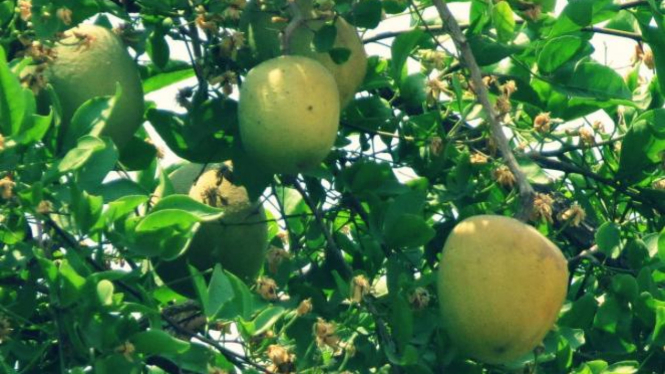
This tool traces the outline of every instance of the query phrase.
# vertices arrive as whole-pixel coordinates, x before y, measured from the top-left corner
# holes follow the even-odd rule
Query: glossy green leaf
[[[183,353],[190,348],[190,343],[177,339],[164,331],[160,330],[148,330],[135,334],[130,340],[137,352],[148,355],[171,354]]]
[[[179,195],[170,195],[159,200],[152,210],[154,212],[167,209],[176,209],[185,211],[194,216],[199,220],[203,222],[209,222],[219,220],[224,214],[224,209],[216,208],[199,202],[186,195]]]

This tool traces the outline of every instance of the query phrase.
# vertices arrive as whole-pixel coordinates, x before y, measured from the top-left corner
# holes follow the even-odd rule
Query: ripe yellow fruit
[[[113,96],[116,91],[116,81],[122,88],[122,95],[106,125],[102,135],[110,136],[119,148],[123,147],[131,138],[142,123],[144,108],[144,100],[141,80],[136,65],[120,39],[110,30],[99,26],[89,25],[81,25],[64,33],[65,38],[57,42],[54,48],[56,56],[48,65],[44,73],[45,78],[53,87],[59,99],[63,112],[63,125],[65,129],[77,108],[89,99],[99,96]]]
[[[318,53],[312,50],[310,46],[314,37],[314,33],[324,25],[324,21],[309,21],[306,26],[298,29],[294,36],[294,52],[315,59],[324,65],[332,74],[337,84],[339,92],[341,107],[343,108],[354,98],[355,94],[362,83],[365,77],[367,69],[367,55],[362,42],[354,26],[345,21],[342,17],[338,17],[335,22],[336,32],[336,36],[333,48],[342,48],[350,50],[349,58],[339,65],[331,58],[329,53]]]
[[[444,327],[453,343],[466,355],[484,362],[494,364],[506,363],[528,353],[538,345],[554,324],[567,293],[568,272],[566,259],[554,244],[532,227],[512,218],[488,215],[481,215],[465,219],[454,228],[445,243],[441,258],[438,279],[438,291]]]
[[[282,56],[264,62],[256,66],[248,73],[240,91],[239,108],[239,124],[241,140],[246,153],[268,171],[287,174],[295,174],[314,168],[326,157],[335,141],[337,134],[340,112],[339,94],[334,79],[328,70],[315,60],[300,56]]]
[[[184,255],[173,261],[161,262],[156,269],[161,278],[177,291],[187,296],[194,297],[194,292],[189,279],[190,274],[186,265],[187,261],[201,271],[213,268],[218,262],[225,269],[246,281],[253,281],[264,263],[267,247],[267,227],[265,211],[260,203],[250,201],[244,187],[234,184],[229,164],[208,166],[201,175],[203,165],[193,164],[186,164],[169,175],[176,194],[188,194],[193,199],[211,206],[225,208],[224,216],[217,222],[210,222],[202,224]]]

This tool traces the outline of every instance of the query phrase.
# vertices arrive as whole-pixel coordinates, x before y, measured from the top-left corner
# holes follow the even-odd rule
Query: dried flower
[[[276,300],[278,298],[277,293],[277,287],[276,283],[273,279],[266,277],[261,277],[257,282],[257,291],[265,300],[272,301]]]
[[[595,143],[595,140],[594,135],[591,129],[584,127],[579,129],[579,135],[582,142],[583,143],[587,145],[591,145]]]
[[[478,152],[474,152],[474,153],[470,155],[470,160],[471,164],[477,164],[479,165],[483,164],[487,164],[488,160],[488,156]]]
[[[56,12],[56,16],[66,25],[70,25],[72,22],[72,10],[69,9],[65,7],[61,8],[59,8]]]
[[[432,104],[436,103],[438,101],[440,94],[446,90],[445,83],[438,79],[434,78],[429,80],[426,85],[426,99],[427,103]]]
[[[553,212],[552,205],[554,202],[553,198],[546,194],[541,193],[537,193],[534,198],[533,207],[532,217],[533,221],[543,219],[549,223],[553,223],[552,216]]]
[[[3,151],[5,147],[5,139],[3,135],[1,133],[0,136],[0,151]]]
[[[4,199],[6,200],[11,199],[14,195],[15,182],[8,176],[3,177],[5,178],[0,179],[0,196]]]
[[[313,305],[311,299],[312,298],[308,298],[301,301],[301,302],[297,308],[296,311],[297,316],[301,316],[305,315],[309,313],[313,310]]]
[[[273,344],[267,347],[267,356],[275,365],[279,366],[285,363],[288,363],[292,361],[291,358],[293,357],[288,353],[287,349],[282,346],[275,344]]]
[[[504,96],[501,96],[497,99],[496,104],[496,108],[500,115],[504,115],[508,113],[509,113],[512,108],[512,105],[508,97]]]
[[[496,181],[502,186],[507,188],[511,188],[515,185],[516,179],[512,172],[511,172],[507,166],[501,166],[497,167],[493,172],[493,176]]]
[[[429,303],[430,299],[430,295],[426,288],[418,287],[409,295],[408,299],[411,306],[416,310],[421,310],[427,307]]]
[[[540,4],[535,4],[527,3],[526,5],[527,7],[523,12],[524,17],[532,21],[535,21],[539,19],[542,13],[542,8]]]
[[[124,343],[119,346],[115,349],[115,352],[122,354],[128,361],[133,362],[133,360],[132,356],[135,351],[135,347],[131,342],[127,341],[124,342]]]
[[[11,326],[10,321],[6,318],[2,316],[0,316],[0,344],[6,341],[7,341],[13,330]]]
[[[43,214],[48,214],[53,211],[53,206],[51,202],[46,200],[42,200],[38,205],[36,209],[38,213]]]
[[[652,183],[652,188],[659,190],[665,190],[665,179],[661,179]]]
[[[291,258],[291,255],[284,249],[273,246],[271,246],[266,255],[268,264],[269,271],[272,273],[276,273],[278,271],[279,267],[284,260]]]
[[[32,19],[32,1],[30,0],[20,0],[18,3],[18,7],[21,19],[26,22]]]
[[[646,50],[643,57],[643,61],[645,65],[648,69],[653,70],[655,69],[655,62],[653,54],[654,53],[650,50]]]
[[[336,348],[339,346],[340,338],[336,334],[336,328],[334,324],[327,322],[320,317],[314,325],[314,334],[316,338],[317,344],[320,346],[326,345],[332,348]]]
[[[577,204],[573,204],[573,205],[564,211],[560,213],[559,217],[558,217],[560,221],[570,222],[571,226],[575,227],[579,226],[581,222],[586,218],[586,214],[583,208]]]
[[[430,149],[431,154],[437,157],[442,153],[444,147],[442,138],[435,136],[430,139],[429,149]]]
[[[516,92],[517,90],[516,82],[513,80],[509,80],[503,85],[501,87],[502,94],[509,98],[513,95],[512,94]]]
[[[546,133],[550,131],[551,129],[551,121],[550,112],[544,112],[537,115],[534,120],[533,125],[534,130],[541,133]]]
[[[350,298],[352,302],[360,303],[364,297],[370,292],[370,285],[366,277],[362,275],[357,275],[352,279],[351,286],[351,296]]]

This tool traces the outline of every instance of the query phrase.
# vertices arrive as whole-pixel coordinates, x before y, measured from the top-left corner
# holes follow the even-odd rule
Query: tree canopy
[[[662,374],[665,369],[665,4],[654,0],[475,0],[459,1],[427,0],[0,0],[0,373],[498,373]],[[446,238],[459,221],[482,214],[518,217],[557,245],[569,263],[568,295],[554,327],[530,354],[505,364],[487,364],[459,353],[442,325],[437,292],[439,261]],[[365,76],[348,73],[336,85],[362,77],[355,97],[345,85],[337,139],[321,164],[295,175],[273,174],[249,157],[240,137],[237,94],[249,71],[263,61],[295,52],[318,59],[332,71],[362,52],[339,44],[352,37],[355,28],[365,48],[383,48],[383,54],[367,53]],[[229,214],[223,207],[178,192],[168,175],[181,164],[165,160],[162,143],[184,162],[211,165],[232,161],[232,175],[223,175],[265,207],[266,257],[256,279],[240,278],[212,260],[196,266],[183,260],[196,235]],[[49,68],[63,59],[64,32],[83,22],[113,30],[136,64],[144,96],[177,86],[177,108],[146,100],[142,126],[130,140],[117,145],[107,125],[126,111],[124,80],[113,86],[116,92],[90,98],[70,114]],[[116,57],[90,64],[97,73],[67,92],[81,93],[108,81]],[[633,58],[630,66],[622,70],[596,57],[598,48]],[[156,267],[178,262],[183,278],[164,282]],[[100,39],[73,33],[74,49],[81,54]],[[634,49],[616,51],[618,44],[598,42],[600,36],[630,42]],[[406,20],[404,29],[389,29],[398,16]],[[285,145],[303,142],[297,138],[281,139]],[[182,291],[177,284],[185,281],[192,293]]]

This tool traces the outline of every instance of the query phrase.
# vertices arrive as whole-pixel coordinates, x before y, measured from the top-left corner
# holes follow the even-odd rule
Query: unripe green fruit
[[[514,360],[534,349],[541,341],[554,324],[567,294],[568,272],[566,259],[554,244],[532,227],[514,219],[500,216],[481,215],[469,218],[459,223],[453,230],[446,241],[441,258],[438,279],[438,291],[444,327],[453,343],[466,355],[487,363],[500,364]]]
[[[169,176],[174,188],[174,193],[187,194],[193,199],[212,206],[224,208],[224,216],[217,222],[208,222],[202,224],[184,255],[173,261],[159,263],[156,269],[161,279],[172,288],[186,296],[194,297],[195,293],[189,278],[190,274],[186,264],[188,262],[202,272],[212,268],[218,263],[225,269],[246,281],[253,281],[264,263],[267,246],[267,225],[265,212],[261,204],[250,201],[244,187],[236,185],[224,176],[229,165],[211,165],[201,174],[203,166],[196,164],[186,164],[175,171]]]
[[[329,152],[336,138],[340,113],[339,96],[335,80],[327,69],[315,60],[300,56],[283,56],[260,63],[248,73],[240,91],[239,108],[239,124],[241,139],[246,152],[260,165],[267,170],[275,173],[296,174],[313,168],[319,165]]]
[[[328,52],[320,53],[314,52],[312,44],[315,34],[326,23],[311,11],[311,1],[298,2],[302,12],[310,19],[296,29],[290,40],[290,53],[309,57],[317,60],[331,72],[338,86],[341,108],[345,107],[353,98],[364,80],[367,69],[367,55],[362,42],[355,27],[351,25],[340,16],[335,20],[336,34],[333,48],[348,49],[350,53],[349,58],[340,64],[335,63]],[[258,63],[276,57],[281,54],[282,36],[281,32],[287,23],[276,23],[271,21],[275,14],[262,10],[257,1],[249,1],[243,12],[240,28],[245,34],[247,38],[252,57]]]
[[[63,113],[63,129],[67,127],[76,109],[86,101],[98,96],[113,96],[116,91],[116,82],[119,82],[122,89],[122,95],[108,120],[102,135],[110,136],[120,149],[124,146],[142,124],[144,108],[144,100],[141,80],[136,65],[120,39],[110,30],[99,26],[89,25],[82,25],[66,32],[65,38],[57,42],[54,48],[56,59],[49,63],[44,73],[46,79],[53,87],[59,99]]]
[[[365,77],[367,69],[367,56],[362,42],[355,28],[347,22],[341,17],[337,17],[335,22],[336,32],[336,36],[333,48],[339,48],[348,49],[350,52],[349,58],[340,64],[338,64],[331,58],[329,52],[319,53],[312,50],[310,46],[316,32],[324,25],[324,21],[308,21],[305,27],[300,27],[295,33],[293,39],[293,49],[295,54],[303,55],[315,59],[324,65],[332,74],[337,84],[339,92],[341,107],[343,108],[354,98],[355,94],[362,83]]]

